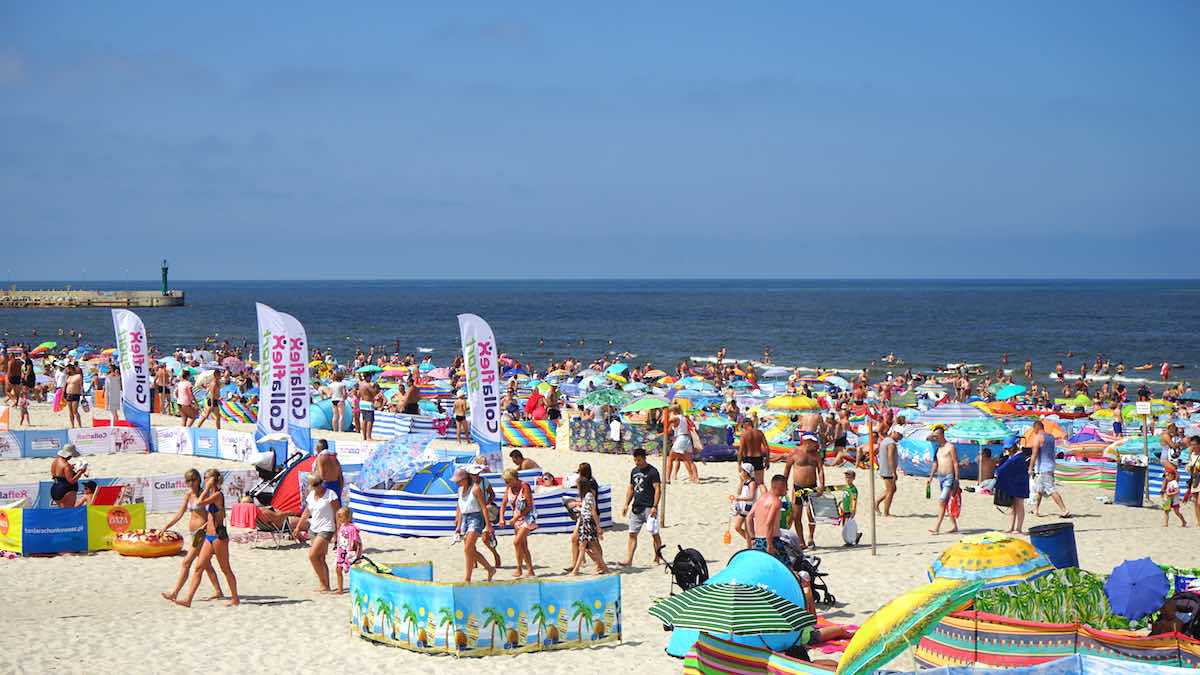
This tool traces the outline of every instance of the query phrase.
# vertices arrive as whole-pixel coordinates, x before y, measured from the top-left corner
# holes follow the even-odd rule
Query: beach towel
[[[858,625],[848,624],[838,624],[823,617],[818,616],[816,628],[819,630],[826,627],[840,626],[848,633],[848,637],[842,639],[832,640],[806,645],[810,651],[818,651],[824,654],[838,654],[844,652],[854,634],[858,630]]]
[[[60,412],[64,407],[64,389],[60,388],[55,390],[52,407],[53,412]]]

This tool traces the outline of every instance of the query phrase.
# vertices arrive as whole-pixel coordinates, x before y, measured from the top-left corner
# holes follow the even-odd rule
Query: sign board
[[[1152,415],[1152,403],[1149,401],[1137,401],[1135,404],[1135,411],[1138,416],[1147,416]]]

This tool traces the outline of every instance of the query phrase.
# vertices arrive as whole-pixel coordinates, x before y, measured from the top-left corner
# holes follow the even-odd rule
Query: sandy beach
[[[100,667],[134,673],[203,668],[217,672],[276,669],[333,669],[349,667],[366,672],[425,670],[432,672],[563,672],[580,673],[677,671],[682,663],[663,652],[668,636],[646,610],[655,599],[668,594],[670,579],[661,566],[650,566],[650,539],[643,535],[633,569],[622,572],[624,642],[585,650],[490,657],[486,661],[422,655],[369,643],[348,634],[349,597],[318,594],[302,548],[292,545],[275,548],[269,540],[232,545],[232,562],[245,604],[236,609],[219,602],[196,602],[191,610],[171,605],[157,595],[173,584],[180,558],[152,559],[124,558],[114,553],[0,560],[0,583],[6,590],[6,630],[0,640],[0,670],[7,672],[85,672]],[[844,549],[837,529],[818,528],[818,555],[838,604],[822,614],[837,623],[860,623],[888,599],[925,581],[926,566],[956,537],[928,535],[936,502],[924,498],[924,479],[902,477],[892,519],[879,519],[877,556],[865,545]],[[1150,556],[1159,563],[1193,567],[1199,539],[1194,528],[1162,530],[1160,511],[1101,504],[1099,489],[1060,486],[1073,513],[1081,567],[1104,573],[1130,556]],[[700,549],[715,574],[739,547],[722,543],[728,500],[736,478],[732,463],[700,465],[701,483],[673,483],[669,489],[664,541],[669,555],[679,545]],[[462,576],[462,552],[447,539],[396,538],[366,534],[366,555],[381,562],[433,560],[437,580],[457,580]],[[211,466],[236,467],[235,463],[191,457],[149,454],[89,456],[94,475],[167,473]],[[623,496],[632,459],[627,456],[535,449],[526,452],[548,470],[564,475],[584,460],[591,463],[598,478]],[[540,575],[558,575],[569,559],[569,535],[533,535],[531,550]],[[1007,527],[1007,517],[991,506],[991,498],[966,492],[961,526],[966,534]],[[22,459],[0,462],[0,483],[48,476],[49,459]],[[607,562],[623,559],[627,536],[620,516],[603,541]],[[39,406],[34,419],[39,426],[65,425],[65,419]],[[512,543],[502,537],[500,549],[506,566],[499,578],[512,574]],[[867,477],[860,472],[859,485],[864,499],[859,522],[866,531]],[[171,514],[149,514],[148,526],[162,526]],[[1029,518],[1026,525],[1053,522],[1053,518]],[[170,424],[173,418],[156,416],[155,424]],[[907,655],[895,665],[909,665]]]

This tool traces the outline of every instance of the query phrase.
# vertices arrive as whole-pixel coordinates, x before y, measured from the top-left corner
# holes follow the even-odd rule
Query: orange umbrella
[[[659,378],[666,377],[668,373],[658,369],[654,369],[644,373],[644,377],[655,378]]]

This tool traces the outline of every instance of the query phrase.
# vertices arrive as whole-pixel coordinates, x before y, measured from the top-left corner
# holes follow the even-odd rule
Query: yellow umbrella
[[[319,359],[317,359],[308,363],[308,367],[316,367],[324,363],[324,361]]]
[[[890,601],[871,616],[856,632],[839,661],[836,671],[837,675],[864,675],[884,666],[907,648],[914,645],[938,622],[948,614],[960,608],[983,587],[982,582],[966,582],[955,580],[939,579],[931,583],[910,591]]]
[[[766,403],[766,408],[772,410],[779,410],[794,411],[805,410],[820,410],[820,405],[815,399],[801,395],[781,395],[769,399]]]
[[[1040,577],[1053,571],[1054,567],[1050,560],[1027,541],[999,532],[989,532],[966,537],[947,549],[932,563],[927,572],[930,579],[947,579],[963,581],[983,581],[986,588],[1018,584]]]

